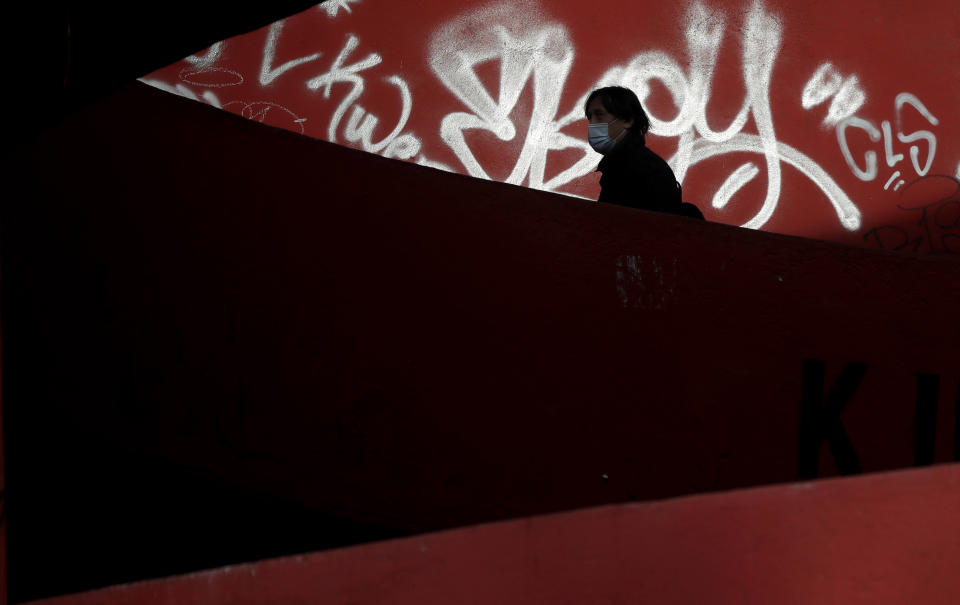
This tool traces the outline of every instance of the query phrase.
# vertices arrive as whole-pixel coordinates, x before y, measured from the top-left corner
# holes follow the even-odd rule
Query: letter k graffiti
[[[859,386],[868,366],[863,363],[847,363],[824,400],[824,386],[825,362],[818,360],[804,360],[803,368],[802,402],[799,435],[798,473],[800,478],[809,479],[818,477],[819,454],[822,444],[826,440],[841,476],[861,473],[860,461],[841,420],[841,414]]]

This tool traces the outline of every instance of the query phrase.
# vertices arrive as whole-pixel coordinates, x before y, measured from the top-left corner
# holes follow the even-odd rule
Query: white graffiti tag
[[[273,67],[278,41],[286,21],[282,20],[272,24],[269,28],[266,42],[263,50],[259,82],[262,87],[268,86],[279,76],[300,65],[317,60],[321,57],[323,53],[315,53],[287,61],[277,67]]]
[[[448,166],[428,159],[420,153],[422,144],[419,138],[404,130],[412,113],[413,99],[409,84],[397,74],[381,78],[398,91],[401,109],[398,121],[391,131],[379,140],[373,140],[381,120],[359,103],[367,84],[364,72],[382,63],[382,57],[374,51],[355,63],[347,62],[359,45],[359,37],[348,33],[347,40],[326,72],[311,78],[305,82],[307,90],[322,91],[323,99],[330,99],[334,89],[343,84],[350,85],[346,96],[339,101],[327,125],[326,139],[336,143],[340,134],[346,142],[355,144],[365,151],[404,160],[413,160],[418,164],[450,171]],[[198,101],[204,101],[258,122],[265,122],[318,137],[321,133],[307,133],[304,125],[307,120],[285,106],[269,100],[248,101],[234,100],[224,103],[210,90],[198,95],[182,83],[174,85],[151,79],[142,79],[143,83]],[[237,72],[214,65],[223,58],[224,43],[220,42],[211,47],[204,55],[189,56],[185,60],[190,66],[180,71],[180,79],[188,84],[208,88],[243,84],[244,77]],[[271,88],[278,79],[307,64],[314,63],[324,55],[320,52],[311,53],[275,65],[278,47],[286,20],[280,20],[268,28],[263,48],[258,80],[261,90]],[[349,13],[351,0],[322,3],[319,8],[326,9],[332,18],[341,7]],[[200,75],[204,80],[194,81]]]
[[[350,6],[351,3],[358,3],[360,0],[327,0],[320,3],[317,8],[325,11],[330,18],[333,18],[337,16],[341,8],[348,13],[352,13]]]
[[[554,122],[565,82],[572,66],[574,53],[565,28],[557,24],[537,25],[531,21],[531,7],[524,3],[500,3],[472,12],[441,27],[433,36],[430,49],[430,65],[436,75],[472,113],[458,112],[446,115],[441,121],[440,136],[462,163],[470,175],[487,179],[491,178],[467,144],[464,132],[471,129],[487,130],[505,142],[516,138],[517,129],[510,117],[529,79],[533,78],[533,106],[522,148],[516,163],[504,182],[520,185],[526,179],[530,188],[552,190],[581,176],[596,166],[597,159],[584,140],[559,132],[568,122]],[[545,183],[547,152],[569,148],[580,149],[586,157]],[[499,91],[495,100],[480,80],[474,69],[477,65],[498,58],[500,65]]]
[[[584,92],[564,117],[554,119],[575,54],[564,27],[558,24],[535,23],[525,15],[542,13],[522,4],[495,4],[465,15],[439,29],[431,42],[430,64],[435,74],[471,112],[450,113],[441,120],[440,134],[472,176],[490,178],[463,136],[466,129],[486,129],[505,141],[516,137],[516,127],[509,117],[528,79],[534,78],[534,103],[527,134],[520,156],[506,182],[521,184],[526,177],[530,187],[553,190],[594,170],[600,157],[581,139],[563,134],[560,130],[583,118],[583,104],[589,91]],[[681,183],[692,166],[719,155],[747,152],[763,154],[767,171],[767,192],[763,203],[756,215],[742,225],[757,229],[769,221],[776,209],[781,193],[781,163],[793,166],[823,190],[845,229],[858,230],[862,215],[850,199],[821,167],[801,152],[777,140],[770,105],[771,74],[782,42],[782,24],[756,1],[746,15],[742,43],[743,76],[747,95],[739,112],[723,131],[711,129],[707,115],[713,77],[726,25],[724,15],[695,2],[687,14],[686,42],[691,60],[687,72],[668,54],[656,50],[638,54],[624,66],[610,68],[595,86],[622,85],[633,89],[643,104],[650,93],[652,80],[659,80],[667,87],[679,112],[667,121],[648,111],[653,135],[678,139],[677,153],[669,160]],[[712,206],[723,210],[739,190],[761,171],[750,161],[735,169],[713,196]],[[548,152],[572,148],[582,150],[582,158],[548,181],[544,181],[544,168]],[[500,88],[496,100],[488,93],[475,72],[475,65],[493,59],[500,59]],[[847,92],[832,115],[845,115],[856,102],[854,92]],[[754,135],[741,132],[751,116],[758,132]],[[837,91],[812,90],[808,96],[826,98]]]
[[[904,158],[903,154],[894,152],[893,125],[887,120],[883,120],[879,130],[872,122],[856,116],[852,116],[838,123],[836,131],[838,142],[842,153],[850,169],[857,178],[863,181],[873,181],[879,175],[877,152],[871,149],[864,153],[864,164],[862,169],[851,151],[847,130],[851,128],[858,129],[866,133],[872,143],[883,141],[885,161],[888,168],[895,168]],[[909,153],[914,172],[920,177],[926,176],[933,163],[937,147],[937,138],[930,130],[919,130],[909,133],[903,133],[902,117],[904,108],[909,105],[932,126],[937,126],[940,122],[915,95],[904,92],[895,97],[895,119],[897,130],[896,139],[901,143],[914,143],[921,140],[926,142],[927,151],[926,160],[921,167],[920,156],[920,148],[914,144],[909,147]],[[901,170],[895,170],[887,180],[884,186],[885,191],[894,183],[893,191],[898,190],[906,181],[900,178]]]
[[[834,127],[842,121],[854,115],[866,102],[866,96],[859,84],[858,79],[855,75],[844,78],[836,71],[830,62],[826,62],[817,69],[806,85],[802,94],[801,101],[803,108],[809,110],[823,103],[829,98],[833,98],[823,124],[827,127]]]
[[[746,92],[741,110],[726,129],[718,132],[710,127],[707,114],[713,76],[725,28],[725,19],[722,13],[710,10],[698,1],[690,8],[686,38],[691,61],[688,79],[674,59],[659,53],[644,53],[635,58],[620,75],[608,73],[607,78],[619,78],[645,99],[651,79],[659,79],[665,83],[680,108],[678,115],[669,122],[651,119],[651,132],[665,136],[679,136],[678,152],[670,161],[681,183],[690,167],[710,158],[730,153],[747,152],[763,154],[767,170],[767,191],[762,205],[755,216],[742,225],[749,228],[759,228],[768,222],[776,210],[781,192],[781,161],[795,167],[823,191],[842,225],[849,230],[859,229],[862,216],[855,205],[836,183],[815,161],[776,138],[770,101],[771,74],[782,42],[782,24],[777,18],[766,12],[760,2],[755,2],[747,13],[743,27],[742,48],[743,75]],[[751,161],[735,169],[713,196],[712,207],[723,209],[735,194],[759,173],[759,168]],[[745,134],[741,132],[751,114],[758,134]]]
[[[203,55],[190,55],[183,60],[191,65],[180,70],[179,77],[181,81],[191,85],[212,88],[220,88],[241,85],[244,81],[243,76],[236,71],[220,67],[213,66],[221,57],[224,44],[222,41],[210,46]]]
[[[409,119],[412,107],[412,97],[407,83],[396,74],[384,79],[399,90],[402,104],[401,116],[395,128],[379,142],[372,142],[373,132],[380,120],[357,103],[365,88],[365,79],[360,73],[381,63],[382,59],[378,53],[372,53],[355,64],[343,65],[359,43],[359,39],[351,33],[345,45],[327,72],[309,80],[306,84],[310,90],[323,90],[323,97],[329,100],[333,84],[348,83],[352,85],[351,90],[336,108],[328,126],[327,137],[330,142],[336,142],[338,129],[348,109],[353,109],[344,133],[346,141],[359,142],[365,151],[376,153],[383,151],[385,156],[406,159],[412,158],[420,151],[421,142],[411,134],[400,134]]]

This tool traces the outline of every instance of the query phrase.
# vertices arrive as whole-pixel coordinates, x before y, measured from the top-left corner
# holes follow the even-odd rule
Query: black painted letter
[[[955,414],[954,448],[953,455],[953,461],[960,461],[960,381],[958,381],[957,400]]]
[[[802,401],[799,437],[798,473],[800,478],[810,479],[818,477],[819,451],[826,440],[841,475],[859,474],[862,466],[841,421],[840,414],[856,391],[868,367],[865,363],[847,363],[824,400],[824,386],[825,362],[818,360],[804,360],[803,365]]]
[[[916,373],[917,394],[914,421],[914,438],[913,445],[915,466],[922,466],[931,465],[934,460],[938,396],[939,390],[939,376],[934,374]]]

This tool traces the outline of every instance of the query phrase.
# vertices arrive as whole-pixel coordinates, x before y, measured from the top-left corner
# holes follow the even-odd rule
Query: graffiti
[[[231,111],[256,122],[265,123],[295,131],[305,132],[303,124],[308,119],[299,116],[289,109],[279,104],[265,101],[249,102],[237,100],[222,103],[215,93],[211,91],[205,91],[199,96],[189,88],[179,83],[173,86],[157,80],[143,79],[141,81],[147,84],[194,101],[207,103],[217,108]]]
[[[326,138],[331,142],[337,142],[336,133],[341,122],[346,112],[363,93],[365,84],[364,78],[358,74],[363,71],[369,69],[381,63],[382,59],[378,54],[372,53],[357,63],[344,67],[343,63],[346,59],[359,44],[359,39],[355,35],[350,34],[345,45],[327,72],[308,81],[306,86],[312,90],[324,89],[324,98],[329,100],[333,84],[342,82],[352,84],[352,88],[350,92],[337,107],[329,124]]]
[[[258,80],[261,87],[267,87],[279,76],[300,65],[314,61],[321,57],[323,53],[315,53],[287,61],[276,68],[272,67],[275,59],[276,49],[279,38],[284,27],[285,21],[278,21],[270,26],[264,47],[260,73]]]
[[[871,122],[859,117],[853,116],[843,120],[838,124],[836,132],[841,151],[850,169],[857,178],[863,181],[872,181],[877,178],[879,170],[877,152],[871,148],[863,154],[864,164],[862,169],[851,151],[847,133],[848,128],[858,129],[866,133],[872,143],[877,143],[883,140],[884,157],[887,168],[893,168],[905,159],[903,153],[895,153],[893,148],[894,138],[892,126],[889,120],[882,121],[880,130]],[[937,150],[937,140],[934,134],[928,130],[919,130],[907,134],[902,131],[902,114],[905,106],[910,106],[932,126],[937,126],[939,121],[916,96],[905,92],[897,95],[894,103],[897,129],[896,139],[901,143],[914,143],[921,140],[926,142],[927,151],[926,160],[921,167],[920,157],[920,148],[915,144],[910,146],[909,154],[915,173],[920,177],[926,176],[931,167]],[[899,170],[895,170],[885,183],[885,191],[896,181],[893,190],[896,191],[905,183]]]
[[[207,68],[212,66],[215,62],[221,58],[224,45],[223,41],[216,43],[209,47],[203,55],[191,55],[184,58],[185,61],[199,68]]]
[[[192,85],[210,88],[218,88],[241,85],[244,81],[243,76],[236,71],[220,67],[213,67],[215,63],[221,58],[224,42],[218,42],[210,47],[204,55],[190,55],[183,60],[191,65],[181,70],[179,76],[180,80]]]
[[[411,133],[402,133],[410,118],[413,105],[412,94],[406,81],[398,75],[387,76],[384,81],[398,89],[401,106],[401,113],[397,123],[391,131],[379,141],[373,142],[374,133],[381,119],[358,103],[366,88],[366,80],[362,73],[382,63],[383,57],[375,52],[352,64],[346,64],[350,56],[359,47],[359,38],[351,33],[340,51],[326,72],[307,80],[306,87],[312,91],[322,90],[324,99],[330,99],[334,84],[344,83],[352,85],[350,91],[337,106],[328,124],[326,140],[337,143],[337,134],[347,112],[351,111],[343,132],[344,139],[350,143],[359,143],[361,150],[403,160],[413,159],[421,151],[421,141]],[[281,21],[270,26],[263,49],[259,81],[262,87],[271,85],[277,78],[295,68],[319,59],[323,53],[314,53],[287,61],[277,67],[273,67],[277,46],[285,23]],[[326,9],[331,16],[335,16],[337,8],[341,7],[351,13],[348,0],[341,2],[328,2],[319,6]],[[442,169],[448,169],[445,165],[428,160],[421,155],[417,163]],[[302,123],[305,119],[296,119],[300,132],[304,132]]]
[[[383,156],[404,159],[413,158],[420,150],[420,140],[410,134],[400,134],[409,119],[412,108],[412,97],[408,86],[404,80],[395,75],[386,78],[387,82],[393,85],[399,90],[402,106],[400,119],[392,131],[379,142],[372,142],[372,134],[380,119],[357,103],[364,91],[365,80],[359,73],[381,63],[382,57],[374,52],[358,62],[344,67],[344,63],[359,43],[358,37],[350,33],[345,45],[327,72],[308,80],[306,86],[312,90],[323,89],[324,98],[329,99],[333,84],[338,83],[348,83],[352,85],[352,89],[337,107],[329,123],[327,135],[329,141],[337,142],[337,131],[348,109],[353,108],[344,135],[349,142],[360,142],[363,150],[373,153],[384,152]]]
[[[710,91],[725,26],[725,16],[698,3],[692,7],[686,37],[691,61],[689,81],[685,78],[681,69],[672,59],[659,53],[646,53],[637,57],[627,68],[624,80],[645,94],[648,89],[647,79],[660,78],[676,99],[681,100],[679,114],[669,123],[651,119],[651,132],[665,136],[679,136],[678,152],[670,161],[681,183],[690,167],[712,157],[739,152],[758,153],[764,155],[767,172],[767,191],[762,206],[755,216],[741,226],[760,229],[774,215],[781,193],[781,161],[794,166],[824,192],[843,226],[850,231],[860,227],[860,211],[847,195],[817,163],[797,150],[777,140],[774,128],[770,98],[771,75],[782,41],[782,25],[779,20],[765,11],[759,2],[755,2],[747,14],[743,31],[742,64],[746,96],[741,110],[724,131],[716,132],[709,127],[706,108],[710,100]],[[715,208],[724,208],[736,192],[760,172],[754,163],[747,163],[736,169],[716,192],[711,205]],[[754,135],[741,133],[751,113],[758,132]]]
[[[880,248],[895,250],[904,250],[937,254],[960,254],[960,179],[946,175],[930,175],[912,182],[903,189],[901,197],[924,184],[947,185],[946,194],[939,187],[934,201],[925,203],[916,201],[898,204],[897,208],[909,215],[911,219],[901,224],[876,227],[865,233],[864,240]],[[921,193],[920,198],[927,197]]]
[[[254,102],[233,101],[223,104],[223,108],[238,114],[247,119],[261,123],[265,123],[295,131],[301,134],[305,132],[304,124],[308,119],[299,116],[289,109],[279,104],[268,102]]]
[[[823,122],[824,126],[833,127],[856,113],[866,101],[866,95],[860,87],[857,76],[853,75],[845,79],[838,73],[830,62],[826,62],[817,69],[804,88],[801,99],[803,109],[809,110],[823,103],[832,96],[832,100],[828,112]]]
[[[465,140],[464,130],[485,129],[505,141],[514,139],[517,129],[509,117],[528,79],[533,78],[534,101],[524,144],[518,160],[505,181],[550,191],[592,171],[601,157],[590,149],[584,140],[564,134],[559,130],[583,118],[581,109],[589,91],[585,91],[564,117],[554,120],[564,84],[573,65],[574,51],[564,26],[554,23],[529,25],[529,9],[500,3],[473,12],[441,27],[431,43],[430,63],[435,74],[470,112],[449,113],[441,120],[440,135],[472,176],[491,178]],[[726,24],[724,15],[695,2],[689,12],[686,40],[691,59],[688,73],[667,53],[651,50],[637,55],[624,66],[612,67],[594,86],[623,85],[635,91],[643,104],[649,95],[653,79],[665,84],[680,111],[672,120],[664,120],[649,111],[652,135],[679,139],[677,152],[669,161],[681,184],[691,167],[715,156],[742,152],[763,154],[767,171],[767,192],[761,209],[742,226],[755,229],[764,225],[774,214],[781,194],[781,162],[794,166],[823,190],[845,229],[856,230],[860,225],[860,211],[834,180],[810,158],[776,139],[770,102],[771,73],[782,41],[782,24],[755,2],[746,17],[742,57],[746,96],[739,112],[724,131],[712,130],[707,115],[712,83]],[[722,210],[745,184],[760,173],[755,164],[747,163],[736,169],[715,194],[712,206]],[[583,157],[551,180],[543,180],[547,153],[571,148],[582,150]],[[498,58],[501,70],[499,93],[495,101],[474,71],[476,65]],[[854,79],[836,115],[849,111],[856,86]],[[751,115],[758,130],[756,135],[741,133]]]
[[[574,52],[565,29],[556,23],[538,26],[531,23],[530,6],[524,3],[494,5],[477,10],[440,27],[431,42],[429,60],[433,72],[472,113],[456,112],[442,117],[439,136],[452,150],[470,175],[487,179],[491,178],[471,150],[464,137],[464,130],[476,129],[489,131],[503,141],[513,140],[517,130],[510,117],[528,80],[533,77],[533,105],[522,150],[505,183],[520,184],[526,179],[530,188],[553,190],[593,170],[600,159],[584,140],[559,132],[562,128],[581,118],[577,107],[562,120],[554,120],[566,80],[573,62]],[[584,157],[549,181],[544,181],[547,152],[571,148],[580,150]],[[497,58],[500,63],[499,92],[495,101],[475,73],[475,65]]]
[[[623,255],[616,260],[616,288],[623,308],[634,308],[662,310],[673,294],[678,275],[678,263],[676,258],[670,263],[665,263],[655,259],[645,259],[639,256]]]
[[[371,53],[357,62],[348,64],[348,60],[359,45],[359,37],[349,33],[345,43],[327,71],[306,81],[307,90],[321,91],[324,99],[331,99],[333,87],[338,84],[350,84],[351,89],[336,107],[328,123],[326,140],[338,143],[338,133],[343,125],[342,135],[346,142],[357,144],[365,151],[403,160],[415,160],[417,164],[450,171],[448,166],[419,155],[422,141],[412,134],[403,132],[411,116],[413,105],[412,93],[406,81],[398,75],[387,76],[382,80],[397,89],[401,107],[399,119],[391,131],[378,141],[372,140],[380,122],[380,118],[358,103],[365,90],[366,80],[363,73],[384,61],[378,53]],[[270,101],[249,101],[235,100],[223,103],[210,90],[198,95],[182,83],[171,85],[155,79],[140,79],[145,83],[192,100],[206,102],[219,108],[226,109],[252,120],[285,128],[304,134],[306,118],[298,115],[286,106]],[[301,66],[318,61],[324,54],[317,52],[292,59],[275,66],[277,48],[286,21],[280,21],[269,26],[263,47],[258,79],[261,88],[269,88],[282,76]],[[242,74],[212,66],[222,55],[224,43],[217,43],[202,56],[193,56],[186,58],[192,68],[181,70],[179,77],[183,82],[206,87],[216,87],[216,83],[191,80],[197,74],[236,74],[236,81],[228,85],[238,85],[244,81]],[[346,3],[328,2],[319,7],[342,7],[350,10]]]
[[[631,7],[605,37],[596,34],[597,15],[579,3],[544,3],[537,0],[475,0],[456,6],[426,3],[387,18],[373,1],[328,0],[288,19],[216,44],[142,80],[164,90],[288,130],[417,164],[569,195],[595,198],[598,155],[586,142],[582,102],[594,87],[623,84],[636,92],[651,118],[650,145],[667,159],[688,195],[716,221],[857,243],[863,242],[864,213],[888,212],[889,193],[899,195],[911,180],[936,173],[960,176],[956,161],[944,166],[937,147],[956,138],[955,126],[938,123],[953,91],[947,82],[932,88],[920,78],[909,92],[891,91],[893,114],[877,120],[863,112],[878,102],[865,86],[879,77],[862,55],[836,54],[860,47],[830,38],[808,42],[802,33],[819,31],[837,19],[850,19],[857,6],[832,18],[780,0],[701,0],[655,11],[631,26]],[[923,204],[900,204],[907,243],[917,241]],[[901,236],[884,217],[866,243],[888,245]],[[948,220],[933,207],[926,211],[931,228]],[[953,240],[934,237],[936,249],[955,247]],[[402,17],[406,36],[395,35],[392,22]],[[823,57],[800,51],[822,47]],[[881,11],[877,18],[893,22],[893,16]]]
[[[842,412],[855,398],[871,366],[861,362],[845,363],[830,390],[825,389],[826,362],[816,359],[807,359],[802,362],[801,416],[798,435],[798,474],[799,478],[812,479],[820,476],[820,451],[825,443],[840,475],[859,474],[864,470],[855,445],[845,427]],[[917,371],[912,377],[916,387],[912,433],[914,466],[928,466],[936,461],[937,406],[941,380],[941,375]],[[953,461],[960,459],[960,424],[955,423]]]
[[[901,93],[896,98],[895,102],[898,131],[897,138],[902,143],[910,143],[920,140],[926,140],[928,149],[927,161],[921,170],[918,159],[919,147],[912,144],[909,151],[912,164],[918,176],[925,176],[929,171],[936,153],[937,140],[931,131],[924,130],[916,131],[909,134],[904,134],[901,129],[901,111],[904,105],[909,105],[913,107],[934,127],[940,123],[914,95],[907,93]],[[889,131],[890,127],[888,122],[884,121],[885,132]],[[891,163],[890,154],[888,149],[887,159],[889,167]]]
[[[333,18],[337,16],[341,8],[348,13],[352,13],[350,6],[351,3],[359,3],[360,0],[325,0],[318,5],[317,8],[326,12],[329,17]]]

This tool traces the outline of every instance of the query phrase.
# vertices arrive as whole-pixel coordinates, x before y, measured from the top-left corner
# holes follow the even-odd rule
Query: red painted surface
[[[137,84],[72,119],[39,145],[30,179],[35,203],[24,207],[15,246],[34,262],[29,274],[45,276],[16,290],[42,321],[29,341],[50,364],[29,395],[45,403],[43,420],[95,435],[96,442],[177,462],[326,512],[417,531],[602,504],[796,480],[799,472],[805,359],[824,360],[825,377],[807,390],[819,409],[850,362],[868,366],[839,418],[864,472],[953,460],[956,449],[960,276],[952,259],[877,251],[635,211],[414,166],[276,130]],[[838,473],[830,443],[814,441],[819,477]],[[918,397],[917,372],[935,377],[937,388]]]
[[[7,525],[6,504],[7,500],[6,493],[5,456],[3,400],[2,389],[0,389],[0,605],[6,605],[7,599],[7,558],[6,529]],[[2,369],[0,369],[0,385],[2,385]],[[4,367],[0,363],[0,368]]]
[[[675,161],[687,200],[697,203],[711,221],[876,247],[902,248],[934,253],[960,253],[960,125],[954,115],[960,101],[960,85],[949,67],[960,62],[960,21],[952,1],[934,0],[905,8],[896,1],[804,2],[731,0],[681,3],[608,2],[599,7],[586,2],[415,2],[400,7],[374,0],[332,1],[235,39],[146,76],[145,81],[251,118],[315,137],[455,171],[595,199],[598,192],[597,157],[586,147],[582,100],[599,82],[627,84],[638,91],[655,121],[649,143],[656,152]],[[723,208],[712,207],[714,196],[735,173],[755,175]],[[683,161],[686,148],[711,156]]]
[[[953,604],[960,593],[956,562],[960,556],[960,467],[953,465],[924,470],[751,490],[647,504],[623,505],[486,525],[346,549],[262,562],[38,602],[47,605],[192,605],[290,604],[312,602],[372,604],[605,603],[774,603]]]

